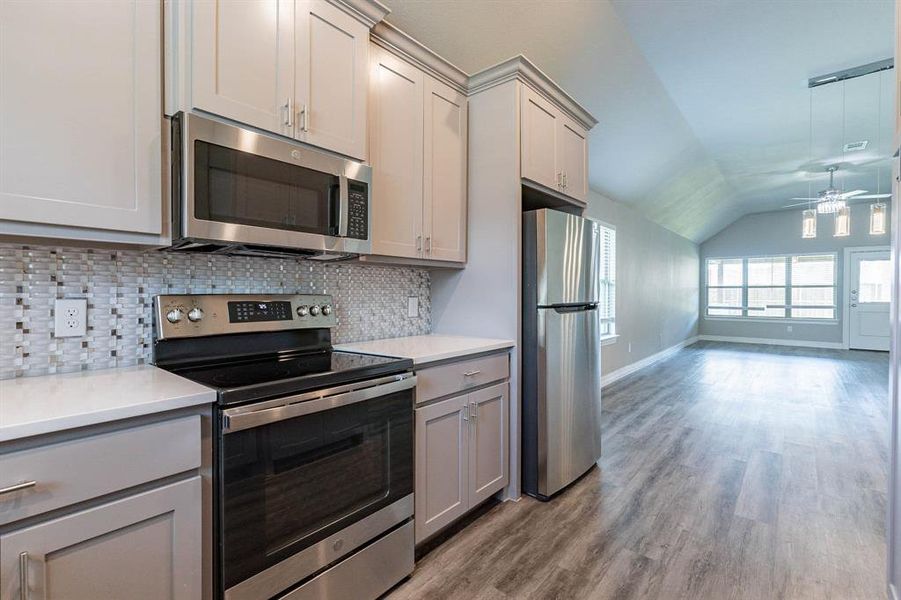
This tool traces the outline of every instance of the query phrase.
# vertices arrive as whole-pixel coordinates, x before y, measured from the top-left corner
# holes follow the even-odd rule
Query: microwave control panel
[[[348,187],[348,218],[347,237],[364,240],[368,238],[368,193],[367,184],[355,181],[350,181]]]

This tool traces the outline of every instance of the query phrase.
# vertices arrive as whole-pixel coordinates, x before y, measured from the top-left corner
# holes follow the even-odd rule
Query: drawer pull
[[[12,493],[30,488],[35,487],[37,482],[35,481],[26,481],[3,488],[0,488],[0,495],[3,495]]]
[[[473,370],[475,371],[471,371],[465,372],[463,373],[464,377],[471,377],[477,375],[481,373],[481,370]]]

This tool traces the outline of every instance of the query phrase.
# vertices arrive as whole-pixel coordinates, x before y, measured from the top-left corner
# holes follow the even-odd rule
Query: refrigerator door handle
[[[552,309],[556,312],[561,314],[592,311],[597,309],[599,305],[598,303],[579,303],[577,304],[559,304],[547,306],[540,306],[537,308],[547,308]]]

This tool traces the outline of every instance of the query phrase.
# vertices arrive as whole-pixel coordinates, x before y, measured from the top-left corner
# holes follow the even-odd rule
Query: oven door
[[[201,240],[228,244],[291,248],[334,253],[365,253],[370,251],[369,230],[369,188],[371,181],[371,167],[280,139],[190,113],[179,113],[172,121],[173,155],[173,197],[178,203],[173,212],[175,238]]]
[[[412,516],[412,497],[414,481],[413,412],[415,376],[402,374],[222,411],[222,434],[218,451],[219,580],[225,599],[270,598],[297,583]]]

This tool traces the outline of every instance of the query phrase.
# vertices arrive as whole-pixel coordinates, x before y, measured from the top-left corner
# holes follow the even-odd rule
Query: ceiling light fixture
[[[807,209],[802,212],[802,238],[807,239],[811,239],[816,238],[817,220],[817,212],[813,209]]]
[[[846,205],[835,212],[834,223],[834,237],[848,237],[850,234],[850,208]]]
[[[870,205],[870,222],[869,231],[870,235],[882,235],[886,233],[886,226],[887,216],[886,212],[887,208],[886,204],[882,202],[878,202]]]

